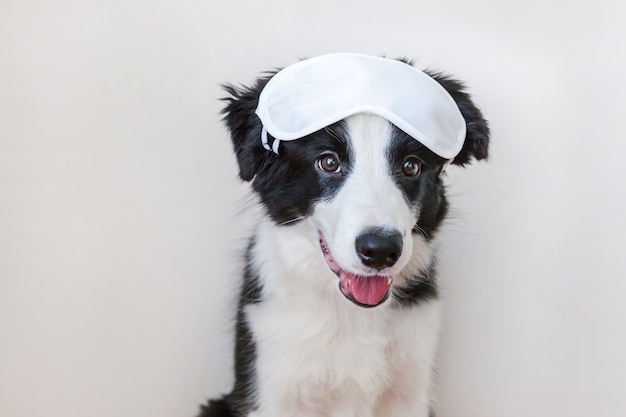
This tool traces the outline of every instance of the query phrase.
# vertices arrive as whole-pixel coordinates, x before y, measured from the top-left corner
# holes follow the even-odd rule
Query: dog
[[[266,73],[250,87],[227,85],[223,116],[232,141],[241,180],[250,182],[255,205],[262,211],[248,240],[236,317],[234,386],[231,392],[202,406],[198,417],[426,417],[433,414],[433,377],[440,322],[440,306],[436,277],[435,238],[448,211],[443,174],[448,164],[463,166],[488,157],[489,125],[461,82],[441,73],[424,71],[451,96],[466,123],[462,147],[452,161],[438,155],[382,116],[366,112],[352,114],[297,140],[280,142],[280,152],[270,152],[262,142],[263,125],[255,112],[263,89],[278,71]],[[401,65],[413,66],[413,62],[400,58]]]

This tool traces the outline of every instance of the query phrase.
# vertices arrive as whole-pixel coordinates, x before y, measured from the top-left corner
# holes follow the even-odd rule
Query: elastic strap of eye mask
[[[275,154],[279,154],[278,149],[279,151],[280,140],[276,139],[274,139],[271,148],[269,144],[267,131],[265,127],[262,127],[261,136],[261,141],[264,148],[269,151],[273,151]]]
[[[269,151],[271,150],[270,145],[269,147],[268,140],[267,131],[264,126],[263,128],[262,126],[261,137],[261,141],[264,148]]]

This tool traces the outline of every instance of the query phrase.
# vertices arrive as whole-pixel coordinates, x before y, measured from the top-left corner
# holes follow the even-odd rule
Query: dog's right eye
[[[319,169],[325,172],[330,173],[337,173],[341,172],[341,166],[339,160],[337,156],[333,154],[325,154],[317,159],[317,165]]]

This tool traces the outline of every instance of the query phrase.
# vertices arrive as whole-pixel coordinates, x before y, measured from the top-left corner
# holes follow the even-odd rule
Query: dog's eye
[[[417,158],[413,156],[408,156],[404,161],[402,167],[402,172],[405,176],[409,177],[413,177],[417,176],[420,172],[420,163]]]
[[[317,165],[319,169],[325,172],[330,173],[336,173],[341,172],[341,166],[339,160],[337,156],[333,154],[323,154],[317,161]]]

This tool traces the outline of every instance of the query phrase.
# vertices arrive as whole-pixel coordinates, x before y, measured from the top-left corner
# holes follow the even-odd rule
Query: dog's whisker
[[[297,222],[301,220],[305,219],[305,216],[298,216],[298,217],[290,219],[280,223],[278,223],[278,226],[281,226]]]
[[[340,142],[341,143],[343,143],[343,141],[339,134],[332,128],[330,127],[325,127],[324,130],[327,133],[333,138]]]
[[[430,235],[424,229],[417,225],[414,227],[414,231],[418,233],[428,240],[430,240]]]

